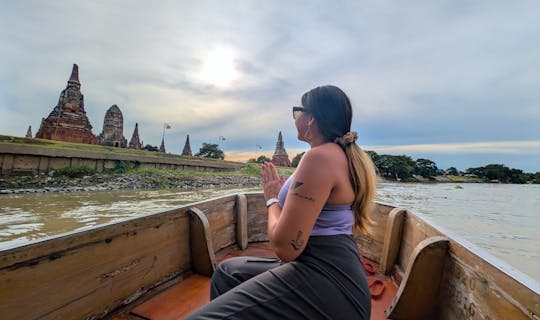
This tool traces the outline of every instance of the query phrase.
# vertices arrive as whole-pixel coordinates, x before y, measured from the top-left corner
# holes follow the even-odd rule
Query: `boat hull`
[[[261,193],[252,193],[243,195],[231,195],[188,205],[177,209],[109,224],[93,229],[61,235],[19,247],[0,251],[0,312],[5,319],[100,319],[164,285],[177,283],[193,273],[194,259],[192,249],[195,239],[190,231],[190,209],[197,208],[208,220],[211,250],[215,252],[243,241],[252,242],[267,241],[266,228],[266,210]],[[430,307],[432,318],[445,319],[536,319],[540,313],[540,301],[538,283],[503,264],[496,262],[467,242],[441,230],[408,211],[400,209],[401,223],[393,225],[389,218],[396,208],[379,203],[373,211],[367,234],[356,234],[355,237],[364,256],[375,261],[383,261],[398,285],[402,285],[415,248],[424,240],[436,236],[449,238],[449,248],[444,261],[443,274],[435,301]]]

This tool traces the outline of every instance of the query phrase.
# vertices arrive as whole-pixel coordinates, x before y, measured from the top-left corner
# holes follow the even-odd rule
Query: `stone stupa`
[[[285,149],[284,145],[281,130],[278,135],[278,139],[276,144],[276,148],[274,154],[272,158],[272,162],[275,166],[290,167],[291,167],[291,163],[289,159],[288,155]]]
[[[134,131],[131,139],[129,143],[129,148],[132,149],[137,149],[139,150],[143,148],[142,144],[139,137],[138,128],[138,123],[136,123]]]
[[[190,144],[190,139],[188,134],[186,140],[182,153],[182,155],[187,156],[192,156],[192,152]]]
[[[78,65],[74,63],[71,74],[66,87],[61,93],[57,104],[47,118],[43,118],[39,129],[36,134],[36,138],[74,142],[79,143],[94,144],[98,144],[98,139],[92,132],[92,127],[86,114],[84,107],[84,97],[80,90],[81,86],[79,79]]]
[[[106,146],[125,148],[127,147],[127,141],[123,134],[123,116],[121,111],[118,106],[114,103],[107,111],[104,118],[103,130],[99,137],[99,144]]]

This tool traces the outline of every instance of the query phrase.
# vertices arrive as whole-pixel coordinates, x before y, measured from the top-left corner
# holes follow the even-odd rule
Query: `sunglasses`
[[[302,112],[308,112],[308,110],[307,109],[303,107],[293,106],[293,119],[296,120],[299,118]]]

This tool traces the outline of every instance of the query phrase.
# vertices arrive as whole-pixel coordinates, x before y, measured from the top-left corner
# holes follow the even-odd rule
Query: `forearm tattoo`
[[[291,242],[290,243],[294,250],[300,250],[302,247],[304,243],[305,242],[301,239],[302,233],[301,231],[298,231],[297,237],[295,240],[291,240]]]

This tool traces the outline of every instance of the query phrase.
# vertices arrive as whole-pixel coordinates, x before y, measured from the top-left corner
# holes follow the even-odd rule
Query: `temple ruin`
[[[123,116],[118,106],[114,103],[107,111],[104,118],[103,130],[99,137],[99,144],[106,146],[110,146],[123,148],[127,148],[127,141],[123,134]]]
[[[182,153],[182,155],[187,156],[192,156],[192,152],[190,144],[190,139],[188,134],[186,140]]]
[[[166,152],[165,147],[164,141],[164,137],[163,136],[162,140],[159,150],[159,152],[165,153]]]
[[[139,138],[138,127],[138,123],[136,123],[135,126],[135,128],[131,139],[129,143],[129,148],[132,149],[137,149],[139,150],[143,148],[143,146]]]
[[[25,136],[27,138],[31,138],[33,137],[32,132],[31,126],[30,124],[27,130],[27,132]]]
[[[84,109],[84,97],[80,90],[81,86],[79,80],[78,65],[74,63],[71,74],[66,87],[61,93],[57,104],[47,118],[43,118],[39,129],[36,134],[36,138],[74,142],[79,143],[94,144],[98,144],[98,138],[92,132],[92,127]]]
[[[290,167],[291,165],[289,158],[284,146],[281,130],[278,135],[278,139],[276,144],[276,148],[274,154],[272,158],[272,162],[275,166]]]

